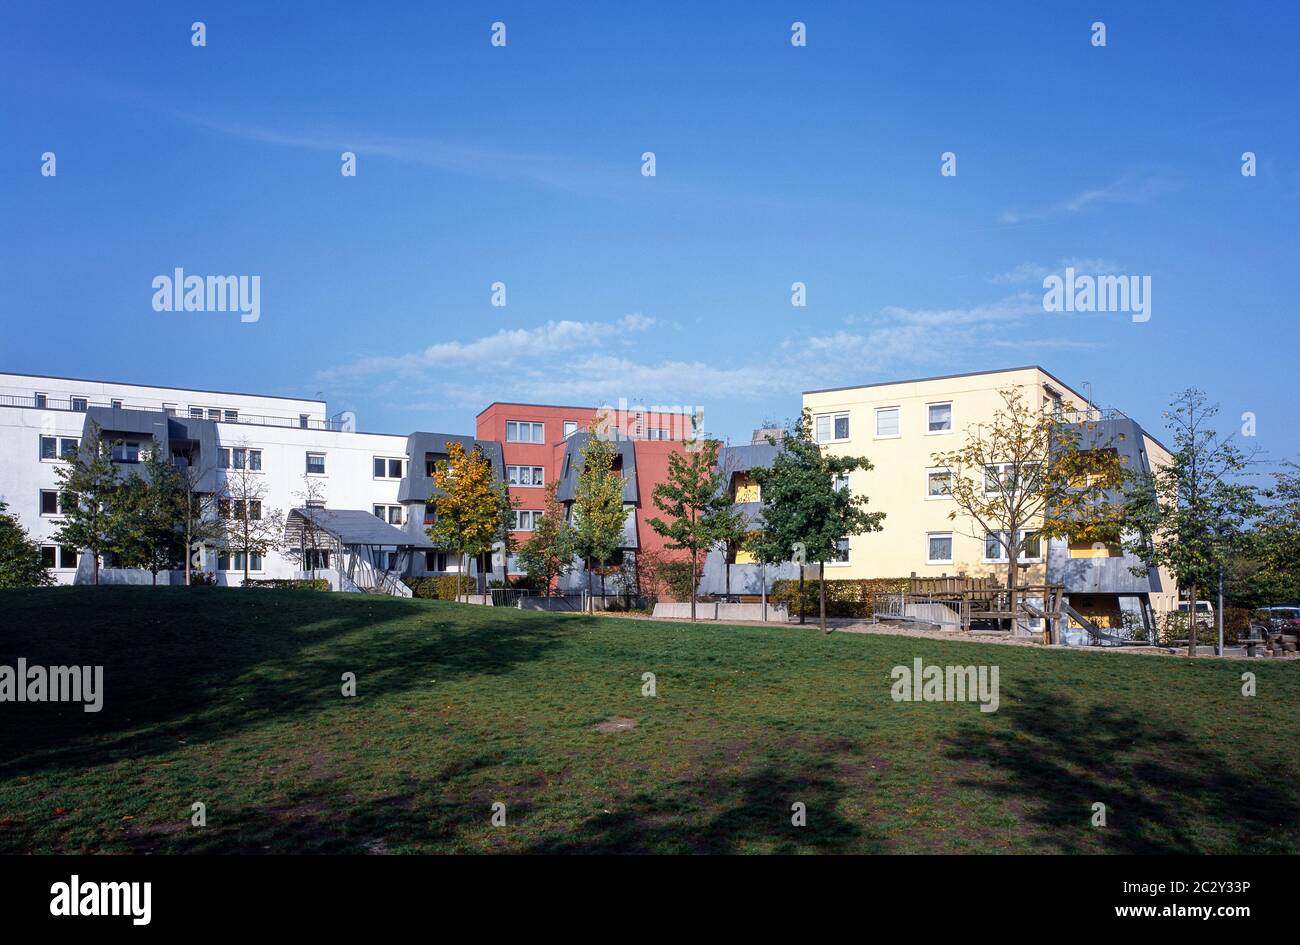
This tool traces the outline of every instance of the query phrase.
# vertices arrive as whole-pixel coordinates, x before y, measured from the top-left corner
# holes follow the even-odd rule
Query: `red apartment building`
[[[635,503],[636,547],[641,550],[663,550],[663,539],[646,524],[646,519],[657,515],[651,497],[654,486],[667,476],[669,454],[682,450],[682,441],[690,432],[690,414],[653,412],[636,408],[608,410],[589,407],[542,405],[494,402],[476,416],[475,439],[500,442],[502,448],[505,478],[511,495],[517,502],[515,541],[520,545],[527,541],[543,508],[544,486],[563,477],[570,436],[588,431],[594,425],[602,432],[617,431],[624,451],[631,448],[632,470],[624,469],[624,475],[632,479],[625,493],[625,502]]]

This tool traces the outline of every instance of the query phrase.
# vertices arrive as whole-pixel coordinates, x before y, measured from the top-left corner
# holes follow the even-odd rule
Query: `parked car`
[[[1212,602],[1205,600],[1198,600],[1196,603],[1196,621],[1199,626],[1210,626],[1214,625],[1214,615],[1215,611]],[[1184,613],[1188,613],[1189,605],[1187,601],[1180,601],[1178,605],[1179,612]]]
[[[1292,633],[1296,633],[1300,628],[1300,606],[1294,605],[1275,605],[1258,608],[1252,615],[1252,620],[1265,624],[1273,632],[1283,631]]]

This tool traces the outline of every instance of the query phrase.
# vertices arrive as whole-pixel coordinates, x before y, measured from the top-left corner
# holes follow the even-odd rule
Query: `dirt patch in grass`
[[[638,724],[636,720],[629,718],[615,716],[597,724],[594,728],[598,731],[607,733],[611,732],[626,731],[635,728]]]

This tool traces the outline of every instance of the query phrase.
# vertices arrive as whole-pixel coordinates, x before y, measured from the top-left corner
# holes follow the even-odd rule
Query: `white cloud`
[[[1159,196],[1178,189],[1178,183],[1167,178],[1127,174],[1102,187],[1087,190],[1053,204],[1028,210],[1005,210],[999,216],[998,221],[1007,224],[1015,224],[1079,213],[1092,207],[1117,204],[1144,205]]]

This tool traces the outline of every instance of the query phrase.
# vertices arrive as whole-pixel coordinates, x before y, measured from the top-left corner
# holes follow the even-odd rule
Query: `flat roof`
[[[327,404],[327,401],[312,398],[230,391],[213,390],[194,387],[180,387],[124,381],[72,377],[44,374],[34,374],[12,371],[0,371],[0,374],[31,378],[45,378],[53,380],[100,384],[113,384],[162,390],[183,391],[231,396],[253,397],[271,399],[294,400],[309,403]]]
[[[924,377],[903,379],[804,391],[803,395],[811,394],[844,391],[883,386],[983,376],[1029,370],[1038,370],[1072,393],[1082,397],[1078,391],[1039,365],[1024,365],[999,369]]]

